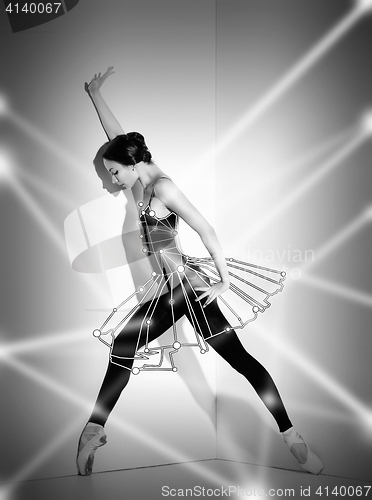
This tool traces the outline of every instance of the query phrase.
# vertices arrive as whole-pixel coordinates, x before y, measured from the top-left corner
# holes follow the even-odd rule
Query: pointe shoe
[[[91,475],[94,459],[94,454],[97,448],[106,444],[107,438],[104,429],[101,425],[89,422],[88,423],[82,433],[79,441],[78,450],[76,461],[79,476],[80,475]]]
[[[298,434],[293,427],[282,434],[285,442],[289,447],[291,452],[295,457],[303,469],[313,474],[319,474],[323,470],[324,466],[322,462],[318,456],[310,450],[310,448],[304,440],[301,435]],[[304,450],[304,444],[307,449]]]

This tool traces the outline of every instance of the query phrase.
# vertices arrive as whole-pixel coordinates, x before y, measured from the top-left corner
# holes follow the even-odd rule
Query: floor
[[[344,478],[320,474],[316,476],[301,471],[289,470],[222,460],[211,459],[202,461],[96,473],[88,477],[72,476],[22,482],[4,485],[0,491],[0,500],[155,500],[184,497],[195,498],[258,498],[262,497],[277,498],[302,498],[321,499],[342,497],[349,498],[359,497],[364,498],[372,498],[372,482]]]

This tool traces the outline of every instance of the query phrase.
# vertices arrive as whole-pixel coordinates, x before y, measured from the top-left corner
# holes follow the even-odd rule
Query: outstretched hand
[[[101,73],[95,74],[93,78],[90,83],[85,82],[85,86],[84,87],[86,92],[89,93],[99,90],[102,85],[107,78],[111,75],[114,74],[113,68],[115,67],[111,66],[106,71],[102,76]]]
[[[220,281],[220,282],[216,283],[211,286],[205,287],[195,287],[195,291],[204,291],[204,293],[199,296],[195,301],[197,302],[204,298],[208,296],[208,297],[203,306],[204,309],[207,305],[208,305],[215,299],[229,288],[229,283]]]

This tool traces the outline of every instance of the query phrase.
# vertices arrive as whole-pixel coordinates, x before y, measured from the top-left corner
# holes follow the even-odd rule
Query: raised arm
[[[196,287],[195,290],[205,292],[195,300],[198,301],[208,295],[208,297],[203,307],[207,306],[211,302],[218,296],[229,288],[230,280],[226,263],[222,248],[218,240],[214,229],[196,208],[187,198],[177,186],[170,179],[161,179],[156,184],[155,193],[165,206],[176,213],[192,228],[198,233],[204,245],[213,259],[221,279],[221,281],[209,287]]]
[[[113,67],[109,67],[103,75],[100,73],[96,74],[89,84],[85,82],[85,90],[91,98],[103,127],[109,140],[113,139],[117,136],[125,133],[121,126],[104,100],[100,92],[100,88],[106,79],[108,77],[114,73]]]

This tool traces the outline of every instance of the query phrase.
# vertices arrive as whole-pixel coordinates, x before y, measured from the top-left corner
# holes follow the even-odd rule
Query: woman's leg
[[[267,408],[271,412],[277,423],[281,433],[293,426],[289,418],[275,383],[265,367],[260,364],[253,356],[246,351],[233,329],[230,332],[206,339],[209,345],[228,362],[231,366],[248,380],[255,390]]]
[[[147,326],[146,322],[149,312],[149,302],[145,302],[129,321],[125,327],[115,339],[110,361],[100,390],[97,399],[96,403],[89,421],[104,426],[108,417],[119,398],[121,393],[126,386],[129,380],[136,350],[142,347],[146,342]],[[168,293],[161,295],[155,307],[151,312],[151,324],[149,330],[148,342],[155,340],[172,326],[173,322],[177,321],[185,312],[186,306],[183,296],[181,287],[179,286],[173,290],[173,299],[175,303],[173,307],[173,314],[170,305],[170,294]]]
[[[252,356],[247,352],[241,343],[234,330],[212,337],[211,333],[221,332],[228,326],[228,322],[219,308],[216,300],[203,309],[198,305],[193,308],[194,312],[198,319],[199,328],[205,339],[213,348],[220,355],[237,371],[245,377],[253,387],[263,402],[275,419],[281,432],[288,430],[292,425],[285,408],[277,388],[272,378],[266,369]]]
[[[146,302],[135,314],[116,338],[114,342],[114,346],[112,350],[112,360],[115,362],[110,361],[91,416],[89,421],[104,426],[108,417],[118,400],[121,393],[129,381],[136,351],[146,343],[146,328],[141,329],[141,325],[144,321],[148,309],[148,305]],[[159,305],[155,310],[152,318],[154,326],[151,327],[149,341],[155,340],[172,325],[172,318],[168,310],[165,310]]]
[[[147,324],[150,302],[146,302],[140,307],[114,341],[109,364],[92,414],[81,435],[78,446],[77,462],[78,474],[83,475],[90,475],[92,472],[95,450],[106,443],[106,436],[103,426],[119,398],[122,391],[128,383],[136,351],[146,343],[147,331]],[[160,297],[155,307],[151,309],[151,324],[149,332],[148,342],[154,340],[167,330],[173,324],[173,317],[171,313],[168,294]],[[176,314],[183,313],[179,307]]]
[[[226,361],[249,381],[263,402],[274,417],[283,436],[285,442],[303,469],[314,474],[319,474],[324,467],[322,462],[316,454],[312,452],[309,446],[293,427],[275,384],[270,375],[264,367],[244,349],[234,330],[216,336],[207,338],[210,332],[220,332],[228,326],[226,319],[220,310],[216,300],[204,309],[205,319],[201,313],[201,309],[194,307],[194,311],[199,317],[200,329],[206,340]]]

